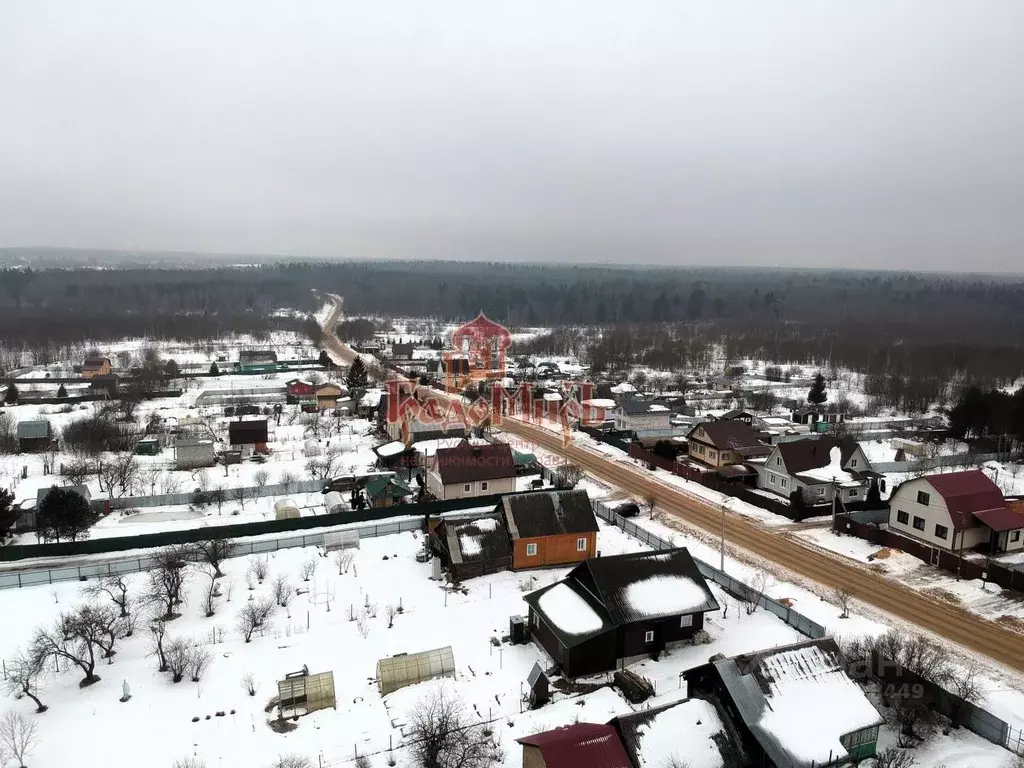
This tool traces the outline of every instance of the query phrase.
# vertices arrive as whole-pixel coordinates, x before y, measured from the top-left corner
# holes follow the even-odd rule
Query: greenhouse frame
[[[454,653],[451,646],[443,647],[412,654],[401,654],[379,660],[377,664],[377,682],[382,696],[404,687],[439,677],[455,677]]]

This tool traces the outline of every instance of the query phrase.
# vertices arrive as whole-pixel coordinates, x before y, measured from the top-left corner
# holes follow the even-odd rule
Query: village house
[[[513,548],[513,570],[571,564],[596,556],[598,525],[587,490],[564,490],[559,491],[544,491],[506,495],[498,506],[498,511],[502,514]]]
[[[512,567],[512,548],[501,518],[497,513],[464,519],[443,518],[433,529],[430,536],[431,546],[453,581],[462,581],[487,574],[508,570]]]
[[[609,725],[578,722],[550,730],[521,737],[516,741],[523,746],[522,763],[523,768],[634,768],[615,728]]]
[[[299,378],[295,378],[286,382],[286,401],[290,404],[306,404],[315,402],[315,395],[316,387],[310,382]]]
[[[395,361],[408,361],[412,360],[415,347],[412,343],[405,344],[401,343],[395,343],[391,349],[391,358]]]
[[[381,475],[372,478],[366,483],[365,491],[370,507],[375,508],[383,508],[407,502],[414,492],[406,483],[394,476]]]
[[[634,768],[672,768],[690,765],[716,766],[739,765],[741,761],[728,758],[740,755],[733,737],[733,730],[725,726],[714,704],[700,698],[691,698],[617,716],[609,722],[617,731]]]
[[[1002,493],[992,480],[980,469],[931,475],[906,481],[895,489],[889,501],[890,507],[889,527],[894,531],[941,549],[958,552],[975,547],[994,554],[1020,551],[1024,546],[1024,514],[1004,500]]]
[[[265,373],[276,372],[278,368],[277,354],[273,350],[261,349],[255,350],[241,350],[239,354],[239,370],[243,373]]]
[[[233,421],[229,423],[229,445],[233,448],[241,451],[242,458],[250,457],[255,453],[267,453],[268,431],[267,419],[245,420]]]
[[[17,422],[16,435],[19,453],[43,452],[50,449],[54,441],[53,432],[50,422],[44,419]]]
[[[426,477],[426,488],[436,499],[443,500],[514,492],[516,483],[516,469],[510,446],[504,443],[474,445],[463,439],[457,446],[437,451]]]
[[[740,421],[720,420],[697,424],[687,433],[688,457],[713,468],[719,468],[743,463],[750,460],[767,456],[771,450],[759,441],[757,433],[748,425]]]
[[[746,424],[749,426],[753,426],[755,416],[752,412],[740,409],[732,409],[721,415],[717,420],[724,421],[738,421]]]
[[[112,370],[110,359],[106,357],[96,356],[86,357],[83,363],[81,374],[82,378],[91,379],[97,376],[107,376],[111,374]]]
[[[713,661],[682,673],[690,695],[721,703],[719,712],[727,716],[738,734],[751,765],[781,768],[809,768],[856,763],[875,755],[879,729],[883,721],[862,690],[847,674],[843,658],[834,639],[822,638],[729,658],[713,657]]]
[[[670,430],[672,413],[667,405],[638,399],[627,399],[619,402],[615,410],[615,429],[621,431],[630,431],[660,429]]]
[[[825,435],[780,443],[775,446],[765,462],[758,466],[758,487],[786,498],[795,490],[802,490],[805,502],[813,505],[831,503],[834,487],[843,503],[863,502],[872,483],[880,477],[872,468],[863,450],[857,442],[851,439],[838,440]],[[838,456],[833,456],[833,450],[838,451]]]
[[[315,394],[316,406],[318,410],[331,410],[336,406],[338,401],[343,395],[347,393],[344,387],[332,382],[326,382],[316,387]]]
[[[686,641],[703,628],[705,613],[718,610],[719,606],[687,550],[679,548],[657,552],[640,552],[589,559],[579,564],[562,580],[526,595],[532,639],[543,647],[568,678],[596,674],[649,657],[656,657],[663,651]]]

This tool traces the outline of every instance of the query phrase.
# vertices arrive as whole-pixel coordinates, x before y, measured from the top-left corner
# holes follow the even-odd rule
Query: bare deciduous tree
[[[241,684],[243,688],[248,694],[250,696],[255,696],[258,688],[255,678],[251,673],[246,673],[241,680]]]
[[[187,547],[172,546],[158,552],[155,557],[157,565],[154,569],[148,572],[146,587],[142,597],[146,603],[159,607],[165,620],[173,619],[176,615],[174,610],[183,603],[183,588],[189,576],[189,563],[191,552]]]
[[[222,578],[224,574],[221,569],[221,563],[234,555],[237,550],[237,545],[225,537],[215,535],[192,544],[197,559],[210,565],[215,571],[215,578]]]
[[[249,643],[253,634],[258,631],[262,631],[266,629],[276,606],[273,600],[265,597],[247,602],[239,614],[237,624],[239,630],[243,636],[245,642]]]
[[[249,571],[256,579],[259,583],[263,583],[269,573],[269,558],[265,555],[260,555],[253,558],[251,562]]]
[[[279,575],[275,579],[272,586],[272,592],[276,605],[286,608],[292,599],[293,591],[290,583],[287,577],[283,575]]]
[[[492,755],[492,745],[483,728],[474,724],[462,701],[442,687],[417,702],[409,717],[411,741],[409,751],[418,768],[448,768],[453,765],[462,768],[484,768],[490,763]]]
[[[182,681],[188,666],[191,649],[191,644],[186,638],[178,636],[168,639],[165,643],[166,670],[171,676],[172,683],[178,683]]]
[[[261,492],[269,482],[270,476],[269,472],[264,469],[260,469],[253,474],[253,485]]]
[[[204,606],[205,616],[208,618],[214,616],[216,611],[217,601],[221,594],[218,587],[216,572],[212,567],[207,567],[205,574],[207,578],[207,588],[205,593]]]
[[[199,758],[191,756],[176,759],[171,768],[207,768],[207,764]]]
[[[27,697],[35,703],[37,713],[43,713],[49,708],[42,703],[39,697],[41,693],[45,691],[48,678],[49,666],[44,658],[40,658],[25,654],[19,651],[16,657],[6,666],[7,676],[3,682],[3,690],[5,694],[12,696],[16,699]]]
[[[88,461],[82,460],[75,460],[61,466],[61,477],[66,485],[82,485],[86,483],[88,479],[95,471]]]
[[[301,755],[293,754],[279,756],[276,761],[272,764],[270,768],[313,768],[313,763],[309,758]]]
[[[121,616],[127,616],[130,599],[128,594],[129,586],[128,582],[124,576],[119,574],[102,577],[96,581],[88,583],[82,589],[82,594],[90,598],[109,598],[119,610]]]
[[[166,632],[166,626],[164,622],[160,621],[154,621],[150,626],[150,655],[152,655],[157,659],[159,672],[164,672],[168,670],[167,656],[165,648]]]
[[[741,597],[745,605],[745,610],[748,615],[753,614],[757,609],[765,593],[772,585],[775,582],[770,573],[763,569],[756,569],[743,586]]]
[[[875,757],[875,764],[876,768],[910,768],[916,763],[916,759],[911,752],[892,746],[878,752]]]
[[[37,726],[34,720],[28,718],[18,712],[8,711],[0,720],[0,755],[5,766],[11,760],[15,760],[21,768],[25,768],[25,761],[32,752],[37,744]]]
[[[98,613],[93,606],[79,606],[71,611],[60,614],[54,625],[49,628],[37,628],[32,638],[29,655],[34,661],[42,661],[49,657],[61,658],[80,668],[84,675],[81,686],[91,685],[100,679],[95,673],[97,651],[111,652],[113,648],[108,644],[107,625],[98,620]],[[117,613],[111,609],[109,613]]]
[[[644,501],[644,508],[647,510],[649,518],[653,519],[655,506],[656,508],[657,501],[653,494],[644,495],[643,503]]]
[[[290,492],[291,488],[298,480],[297,476],[291,471],[286,470],[281,472],[279,479],[279,483],[283,485],[286,493]]]
[[[249,500],[251,492],[249,488],[243,486],[232,489],[230,493],[231,498],[239,503],[240,508],[244,511],[245,503]]]
[[[584,475],[584,471],[579,465],[572,463],[566,463],[559,467],[555,474],[556,478],[555,483],[557,488],[564,489],[573,489],[582,479]]]
[[[386,605],[385,612],[386,617],[388,620],[388,629],[393,627],[394,618],[397,614],[397,606],[390,603]]]
[[[352,551],[348,549],[343,549],[336,552],[334,559],[337,566],[339,575],[347,573],[354,559],[354,555]]]
[[[213,655],[209,649],[204,645],[193,642],[189,649],[187,663],[187,671],[189,678],[192,682],[199,682],[202,676],[213,660]]]
[[[950,665],[946,677],[946,689],[952,696],[950,720],[953,727],[958,727],[960,714],[966,704],[979,702],[983,695],[980,679],[980,667],[976,660],[970,658],[963,666]]]
[[[305,561],[300,568],[300,576],[304,582],[308,582],[315,574],[318,564],[318,559],[314,557]]]
[[[357,630],[361,636],[365,639],[368,637],[370,629],[369,626],[369,618],[365,612],[357,616],[356,621]]]
[[[849,610],[850,602],[853,596],[854,592],[851,587],[842,587],[834,590],[832,594],[833,600],[841,612],[839,618],[844,619],[849,618]]]

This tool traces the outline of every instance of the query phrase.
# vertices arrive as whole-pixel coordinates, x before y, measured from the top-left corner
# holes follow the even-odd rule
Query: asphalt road
[[[727,513],[725,536],[730,543],[829,588],[852,589],[853,598],[1024,673],[1024,636],[993,621],[982,618],[965,610],[931,598],[836,555],[832,555],[759,525],[734,513]],[[640,497],[654,496],[659,508],[717,536],[722,530],[722,512],[720,508],[659,480],[651,473],[563,442],[561,434],[514,418],[504,418],[501,429],[573,461],[595,476]],[[327,349],[345,362],[351,361],[356,353],[340,342],[332,330],[341,315],[341,297],[332,295],[337,308],[324,324],[323,342]],[[367,364],[370,375],[383,379],[386,373],[380,365]]]

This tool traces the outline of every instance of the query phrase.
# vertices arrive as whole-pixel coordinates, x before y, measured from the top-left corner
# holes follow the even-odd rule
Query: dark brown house
[[[451,448],[437,450],[435,458],[426,479],[427,490],[436,498],[441,500],[515,492],[516,468],[511,449],[507,443],[500,443],[477,445],[463,439],[459,444]]]
[[[590,559],[577,566],[561,581],[526,595],[532,637],[545,649],[568,678],[603,672],[652,656],[689,639],[703,627],[703,613],[717,610],[719,606],[685,547],[658,552],[644,552]]]
[[[513,570],[559,565],[575,564],[596,555],[598,525],[587,490],[564,490],[512,494],[504,496],[498,508],[503,516],[513,548]]]
[[[443,519],[431,532],[431,544],[453,581],[461,581],[486,574],[509,570],[512,565],[512,551],[507,532],[499,514],[489,514],[474,518],[461,520]]]
[[[246,456],[255,453],[264,453],[267,449],[266,444],[268,440],[268,427],[266,419],[246,420],[233,421],[229,423],[229,444],[233,447],[240,448]]]
[[[689,457],[708,466],[716,468],[739,464],[751,459],[766,457],[771,452],[770,448],[761,443],[756,432],[747,424],[741,421],[725,420],[696,424],[687,436]]]
[[[23,421],[17,423],[16,434],[19,452],[24,453],[48,451],[52,446],[54,441],[52,428],[48,420],[40,419],[41,420]]]

